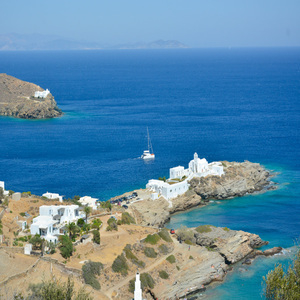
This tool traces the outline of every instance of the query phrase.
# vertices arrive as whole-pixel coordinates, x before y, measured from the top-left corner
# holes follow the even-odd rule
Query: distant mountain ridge
[[[48,35],[34,34],[26,35],[20,34],[13,33],[9,34],[0,34],[0,51],[33,50],[85,50],[108,49],[160,49],[183,48],[189,48],[184,44],[175,40],[160,40],[149,42],[126,43],[115,45],[109,45],[97,43],[96,42],[80,41],[65,39],[61,37],[53,35]]]

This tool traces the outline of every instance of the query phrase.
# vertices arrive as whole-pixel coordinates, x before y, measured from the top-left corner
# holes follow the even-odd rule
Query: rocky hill
[[[32,83],[26,82],[13,77],[3,73],[0,76],[0,115],[26,119],[42,119],[58,117],[62,115],[62,111],[58,108],[55,100],[51,93],[48,94],[46,98],[35,98],[34,95],[36,91],[45,91],[42,88]]]

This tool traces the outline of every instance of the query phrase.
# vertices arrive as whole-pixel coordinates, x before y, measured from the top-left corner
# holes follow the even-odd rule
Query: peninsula
[[[44,119],[58,117],[62,115],[62,111],[57,106],[57,104],[49,90],[44,90],[37,85],[16,78],[3,73],[0,73],[0,115],[5,116],[10,116],[25,119]]]
[[[173,213],[197,206],[207,205],[211,199],[226,199],[275,188],[270,179],[271,173],[259,164],[246,161],[241,163],[224,161],[209,163],[195,153],[187,169],[180,166],[170,169],[170,178],[150,179],[146,189],[141,189],[121,195],[105,202],[97,202],[98,199],[87,196],[64,200],[62,196],[55,193],[46,193],[41,196],[33,196],[29,191],[21,194],[5,190],[4,182],[0,182],[2,191],[2,203],[0,207],[0,222],[2,234],[0,238],[0,297],[5,292],[9,295],[20,293],[27,296],[30,291],[29,287],[40,286],[40,278],[53,281],[53,276],[66,283],[72,275],[76,289],[84,287],[94,299],[115,300],[132,299],[135,288],[134,277],[140,277],[143,296],[146,300],[167,298],[176,300],[203,291],[213,282],[221,282],[238,261],[243,261],[242,268],[247,271],[248,266],[256,256],[265,257],[282,252],[281,246],[263,251],[255,249],[268,244],[255,234],[237,230],[209,225],[202,225],[195,228],[181,227],[175,230],[169,230],[163,227]]]

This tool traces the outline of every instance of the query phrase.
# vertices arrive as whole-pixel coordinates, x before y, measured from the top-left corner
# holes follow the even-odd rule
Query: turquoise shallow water
[[[18,191],[29,191],[40,195],[46,191],[59,193],[68,197],[76,195],[90,195],[105,200],[124,192],[145,186],[149,179],[168,175],[169,168],[179,165],[187,166],[195,151],[210,162],[216,160],[241,161],[247,160],[261,163],[281,174],[273,179],[279,183],[279,190],[224,201],[172,217],[170,226],[210,224],[249,231],[258,234],[273,246],[291,247],[300,234],[299,172],[300,56],[300,48],[274,49],[200,49],[127,51],[13,52],[0,52],[0,71],[27,81],[33,82],[44,88],[49,88],[65,115],[61,118],[39,121],[22,120],[0,117],[0,180],[6,181],[6,188]],[[218,299],[261,299],[261,278],[276,261],[277,257],[250,266],[245,273],[233,272],[223,285],[207,293]],[[146,164],[138,158],[147,145],[146,134],[148,125],[156,158],[151,164]]]

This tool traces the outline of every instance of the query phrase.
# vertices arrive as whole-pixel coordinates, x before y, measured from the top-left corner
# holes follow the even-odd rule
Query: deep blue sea
[[[137,188],[143,188],[149,179],[168,175],[168,168],[179,165],[187,166],[195,151],[210,162],[216,160],[241,161],[247,160],[260,163],[280,174],[273,179],[279,183],[279,190],[213,203],[206,207],[175,215],[167,227],[192,226],[210,224],[243,230],[258,234],[273,246],[292,247],[300,234],[299,160],[300,64],[300,48],[286,48],[250,49],[128,50],[116,51],[24,52],[0,52],[0,71],[50,90],[65,115],[56,119],[37,121],[0,117],[0,180],[5,181],[7,190],[28,191],[40,195],[46,191],[60,193],[67,197],[88,195],[98,197],[103,200]],[[262,299],[261,277],[277,262],[289,263],[289,254],[266,259],[259,258],[250,267],[237,266],[222,285],[207,291],[205,298],[214,299]],[[146,163],[138,158],[147,147],[146,132],[148,126],[156,158],[152,163]]]

